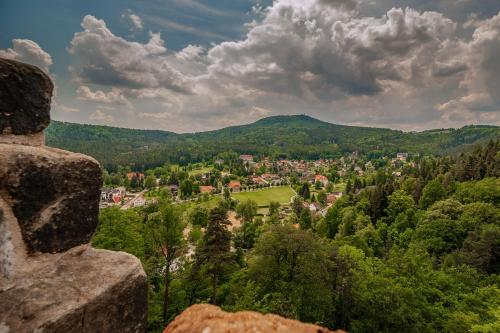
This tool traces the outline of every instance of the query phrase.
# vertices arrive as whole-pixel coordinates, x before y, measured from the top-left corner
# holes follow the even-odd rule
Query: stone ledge
[[[0,143],[11,144],[17,144],[33,146],[45,146],[45,134],[42,132],[38,132],[38,133],[22,135],[6,134],[0,135]]]
[[[283,333],[333,333],[334,331],[315,325],[303,323],[299,321],[284,318],[278,315],[268,314],[264,315],[256,312],[248,311],[229,313],[222,310],[217,306],[206,304],[197,304],[190,307],[178,316],[167,326],[163,333],[239,333],[248,332]],[[337,333],[346,333],[342,331],[335,331]]]
[[[30,257],[28,264],[12,283],[0,290],[0,327],[9,332],[42,332],[46,333],[57,332],[145,332],[147,323],[147,280],[140,261],[135,257],[126,253],[94,249],[86,244],[58,254],[41,254]]]

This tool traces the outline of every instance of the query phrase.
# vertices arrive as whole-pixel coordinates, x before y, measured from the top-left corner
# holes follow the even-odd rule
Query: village
[[[268,215],[271,202],[276,202],[280,205],[279,213],[280,217],[286,217],[293,211],[292,206],[294,198],[301,197],[301,205],[309,210],[311,214],[324,216],[333,203],[349,191],[357,191],[375,178],[377,168],[389,169],[394,177],[400,177],[403,167],[415,167],[414,162],[409,162],[407,153],[397,153],[395,157],[383,157],[375,161],[361,158],[354,152],[338,159],[322,159],[310,161],[286,159],[272,159],[268,157],[258,158],[249,154],[243,154],[225,159],[219,157],[208,163],[199,163],[186,166],[170,165],[140,172],[130,171],[105,175],[105,184],[101,192],[100,208],[117,206],[123,210],[143,207],[157,202],[159,197],[167,197],[174,203],[199,203],[220,200],[225,197],[229,197],[237,203],[251,200],[258,205],[258,214],[264,216]]]

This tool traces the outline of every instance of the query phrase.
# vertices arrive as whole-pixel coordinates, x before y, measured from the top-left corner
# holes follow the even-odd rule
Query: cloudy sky
[[[266,116],[282,114],[305,114],[334,123],[416,130],[462,126],[466,124],[500,124],[500,0],[177,0],[86,0],[0,1],[0,56],[16,59],[38,65],[52,76],[57,86],[51,116],[58,120],[136,128],[162,129],[180,132],[194,132],[250,122]]]

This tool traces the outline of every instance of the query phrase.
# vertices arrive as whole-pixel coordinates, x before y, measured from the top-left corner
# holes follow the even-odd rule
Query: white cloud
[[[82,22],[83,31],[76,33],[71,42],[69,52],[74,55],[78,61],[77,66],[72,69],[76,80],[82,82],[132,88],[156,88],[160,87],[181,93],[191,93],[191,87],[188,79],[170,65],[166,55],[167,50],[159,33],[150,33],[150,39],[148,43],[144,44],[128,41],[113,34],[107,27],[104,21],[90,15],[86,15]]]
[[[168,113],[164,112],[165,113],[153,113],[141,112],[137,115],[141,118],[145,118],[156,119],[156,120],[161,119],[167,119],[172,118],[172,115]]]
[[[102,110],[96,109],[89,117],[90,120],[93,120],[101,123],[110,124],[114,122],[115,118],[111,115],[104,112]]]
[[[148,21],[167,29],[178,31],[198,36],[210,38],[217,40],[226,40],[227,38],[226,36],[204,29],[196,28],[195,26],[183,24],[166,18],[162,16],[146,15],[145,17],[146,21]]]
[[[460,83],[460,94],[456,95],[451,99],[437,106],[439,110],[486,112],[500,112],[500,96],[498,93],[500,90],[500,64],[499,60],[500,48],[500,13],[489,19],[480,21],[476,21],[475,28],[470,41],[463,41],[460,45],[460,51],[456,54],[456,58],[464,62],[467,67],[464,78]],[[492,119],[490,116],[482,118],[487,119]]]
[[[416,74],[411,69],[416,65],[421,65],[425,70],[430,53],[435,52],[440,48],[441,40],[449,36],[454,30],[455,24],[440,14],[430,12],[421,14],[413,10],[392,9],[383,18],[372,18],[358,17],[350,11],[346,12],[331,4],[347,5],[342,1],[332,1],[308,2],[299,6],[288,4],[292,1],[277,1],[260,24],[249,31],[247,38],[241,41],[221,43],[209,51],[208,56],[212,63],[209,69],[212,75],[221,79],[234,80],[251,87],[284,94],[299,95],[314,95],[322,99],[336,99],[343,95],[369,95],[381,92],[384,80],[400,81],[413,79]]]
[[[134,26],[137,30],[143,30],[143,23],[140,17],[135,14],[132,14],[128,15],[129,18],[130,19]]]
[[[121,16],[124,20],[125,19],[129,20],[132,25],[133,26],[131,30],[141,31],[144,29],[143,20],[137,15],[132,12],[133,11],[129,9]]]
[[[59,109],[64,112],[68,112],[70,113],[77,112],[81,111],[77,108],[69,107],[62,104],[61,104],[57,106],[58,108]]]
[[[38,66],[43,70],[48,73],[49,68],[53,63],[51,55],[46,52],[35,42],[31,40],[25,39],[12,39],[12,47],[5,50],[0,50],[0,57],[4,57],[10,59],[16,60]]]
[[[123,105],[131,107],[131,104],[123,94],[122,90],[117,88],[113,88],[107,93],[100,90],[93,91],[87,86],[80,86],[76,91],[78,99],[86,101],[90,101],[100,103],[118,105]]]
[[[260,107],[256,106],[253,106],[250,111],[250,116],[256,118],[261,118],[266,117],[272,114],[272,111],[265,108]]]
[[[177,53],[176,54],[175,56],[180,59],[188,61],[193,60],[199,59],[205,51],[205,47],[198,45],[191,45],[191,44],[186,47]]]

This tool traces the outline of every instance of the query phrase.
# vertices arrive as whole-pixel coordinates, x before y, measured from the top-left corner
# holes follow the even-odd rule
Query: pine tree
[[[308,183],[304,183],[299,193],[303,198],[305,200],[309,200],[310,198],[310,192],[309,185]]]
[[[212,292],[210,303],[215,304],[216,302],[217,289],[226,269],[234,260],[233,256],[230,251],[231,234],[228,230],[227,227],[230,223],[227,217],[227,213],[225,209],[221,207],[216,207],[210,211],[210,216],[209,221],[203,240],[201,247],[197,250],[196,257],[197,267],[205,266],[211,280]]]

